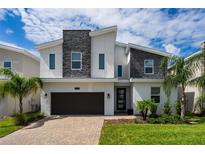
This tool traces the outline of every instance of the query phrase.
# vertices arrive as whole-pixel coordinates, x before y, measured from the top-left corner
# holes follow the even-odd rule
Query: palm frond
[[[1,67],[0,68],[0,74],[5,75],[7,77],[11,78],[15,76],[15,72],[14,74],[11,70]]]
[[[205,88],[205,73],[203,74],[202,75],[191,80],[189,82],[190,85],[195,85],[200,87]]]

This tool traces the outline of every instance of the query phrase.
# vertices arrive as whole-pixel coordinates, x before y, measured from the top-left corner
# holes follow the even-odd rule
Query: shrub
[[[169,100],[167,100],[164,105],[163,112],[164,110],[164,114],[170,115],[171,113],[171,108]]]
[[[32,113],[19,114],[21,113],[16,114],[16,122],[15,120],[16,125],[24,125],[28,124],[28,123],[39,119],[44,117],[44,115],[42,113],[38,112],[30,112]]]
[[[25,122],[28,123],[39,119],[43,117],[44,115],[40,112],[33,112],[25,114]]]
[[[17,113],[16,116],[16,122],[15,120],[16,125],[25,125],[26,124],[25,115],[23,114]]]
[[[147,119],[148,111],[152,112],[151,111],[151,110],[154,111],[155,107],[153,106],[156,106],[155,102],[152,100],[145,100],[141,101],[137,101],[137,111],[138,109],[141,114],[143,118],[143,120],[146,120]]]
[[[159,116],[161,117],[155,118],[149,118],[148,122],[154,124],[178,124],[183,123],[183,122],[180,117],[179,115],[169,115],[165,114],[163,115]]]
[[[157,109],[157,104],[155,102],[151,104],[150,113],[151,111],[150,117],[157,117],[157,113],[156,115]]]
[[[181,113],[181,104],[179,100],[178,99],[175,103],[175,109],[177,114],[180,115]]]

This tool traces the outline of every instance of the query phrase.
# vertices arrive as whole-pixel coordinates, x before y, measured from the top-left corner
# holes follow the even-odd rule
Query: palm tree
[[[170,72],[165,74],[163,85],[165,92],[168,96],[170,96],[171,90],[171,88],[180,86],[182,90],[182,95],[180,100],[181,106],[181,118],[184,119],[185,113],[185,105],[186,101],[185,97],[185,91],[186,87],[189,83],[190,79],[192,76],[194,71],[190,65],[191,65],[191,63],[187,63],[185,59],[181,57],[177,57],[175,56],[166,60],[167,62],[170,61],[173,63],[172,68],[171,66]],[[167,63],[163,62],[162,63],[161,67],[160,67],[163,72],[164,69],[162,68],[167,67]]]
[[[43,85],[41,80],[37,77],[33,77],[29,78],[18,75],[20,74],[15,73],[8,69],[2,68],[0,68],[0,73],[8,78],[7,80],[1,80],[0,85],[0,95],[3,97],[7,96],[5,95],[10,95],[19,100],[19,113],[22,114],[23,112],[23,99],[32,93],[35,94],[40,87],[41,89]]]

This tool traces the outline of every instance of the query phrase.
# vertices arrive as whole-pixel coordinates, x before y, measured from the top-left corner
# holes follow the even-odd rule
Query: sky
[[[0,43],[24,48],[35,55],[39,55],[35,49],[35,45],[38,44],[62,38],[62,30],[67,29],[87,29],[96,30],[114,25],[118,25],[117,41],[125,43],[132,43],[168,52],[176,55],[185,57],[199,50],[200,48],[200,43],[205,40],[205,9],[127,9],[120,9],[114,8],[116,9],[0,9]]]

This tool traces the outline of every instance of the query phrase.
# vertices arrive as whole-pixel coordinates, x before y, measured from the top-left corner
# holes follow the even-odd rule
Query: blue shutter
[[[118,77],[122,77],[122,65],[118,65]]]
[[[99,69],[104,69],[104,54],[99,54]]]
[[[55,69],[55,54],[50,54],[49,57],[49,68],[51,69]]]

